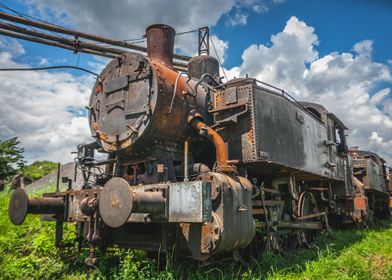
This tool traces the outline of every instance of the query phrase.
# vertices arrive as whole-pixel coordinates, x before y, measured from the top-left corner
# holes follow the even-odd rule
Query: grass
[[[65,243],[71,245],[64,250],[60,251],[54,245],[54,223],[41,222],[38,216],[29,215],[21,226],[13,226],[8,220],[8,208],[9,192],[2,192],[0,196],[0,279],[177,279],[182,277],[189,279],[336,279],[392,279],[392,221],[378,222],[375,228],[362,230],[358,229],[334,230],[329,234],[321,236],[318,240],[315,248],[306,250],[298,250],[293,255],[288,255],[266,252],[248,268],[244,268],[234,261],[226,262],[202,268],[190,265],[183,265],[176,267],[169,264],[159,273],[157,261],[146,258],[145,252],[116,249],[110,251],[105,257],[101,257],[95,270],[89,272],[83,264],[88,252],[79,252],[73,241],[75,237],[73,224],[65,225]]]

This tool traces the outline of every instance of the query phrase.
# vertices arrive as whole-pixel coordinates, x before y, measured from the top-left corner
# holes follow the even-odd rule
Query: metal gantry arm
[[[0,22],[0,34],[6,36],[57,47],[77,52],[87,53],[100,56],[109,57],[114,57],[129,50],[145,53],[147,52],[147,47],[132,44],[125,41],[111,39],[66,28],[56,25],[36,20],[29,19],[22,17],[2,12],[0,12],[0,19],[5,20]],[[173,64],[176,69],[182,71],[187,71],[187,61],[191,58],[184,55],[174,54],[173,57],[175,60]],[[49,34],[40,30],[50,31],[55,34]],[[38,28],[42,30],[32,29],[31,27]],[[79,40],[82,38],[88,40],[88,41]],[[15,25],[8,22],[19,24],[20,25]],[[68,37],[73,35],[73,38]]]

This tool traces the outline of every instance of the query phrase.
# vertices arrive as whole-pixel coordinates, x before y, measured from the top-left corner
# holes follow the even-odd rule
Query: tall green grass
[[[88,256],[86,251],[79,252],[75,243],[74,225],[70,224],[65,225],[65,238],[64,243],[69,246],[59,251],[54,245],[54,223],[41,222],[38,216],[29,215],[21,226],[15,226],[10,223],[8,217],[8,208],[9,192],[2,192],[0,196],[0,279],[177,279],[181,278],[192,279],[339,279],[392,279],[392,221],[379,222],[374,229],[361,230],[363,229],[334,230],[328,235],[320,237],[314,249],[299,250],[291,255],[265,252],[259,260],[255,260],[247,269],[232,260],[202,268],[198,268],[195,264],[184,264],[177,266],[168,263],[164,269],[159,271],[157,260],[148,259],[143,251],[133,251],[116,248],[109,251],[105,257],[101,256],[96,268],[92,271],[88,271],[84,264],[84,259]]]

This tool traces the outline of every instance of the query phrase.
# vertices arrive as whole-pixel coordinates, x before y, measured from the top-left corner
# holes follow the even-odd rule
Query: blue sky
[[[320,0],[316,1],[296,0],[174,0],[116,1],[116,5],[109,5],[107,0],[20,0],[8,1],[0,0],[3,5],[41,19],[78,30],[116,39],[140,38],[147,26],[154,23],[167,23],[180,32],[207,25],[211,27],[211,34],[226,72],[230,78],[248,75],[273,84],[286,90],[298,99],[320,103],[341,118],[349,128],[349,145],[371,150],[379,153],[392,162],[392,55],[391,50],[392,2],[379,0]],[[84,108],[88,101],[94,78],[82,72],[70,70],[15,73],[0,73],[0,97],[4,104],[0,109],[0,138],[18,136],[25,148],[27,160],[50,159],[64,162],[72,160],[70,153],[78,143],[91,140]],[[0,67],[64,65],[77,65],[99,73],[108,60],[85,54],[76,55],[69,51],[17,40],[13,40],[0,36]],[[176,37],[176,46],[179,51],[191,55],[196,53],[196,33]],[[1,12],[7,10],[0,5]]]
[[[290,17],[294,15],[315,28],[320,40],[318,50],[321,56],[334,51],[341,52],[351,50],[355,43],[367,39],[374,40],[373,51],[373,57],[375,61],[386,63],[392,59],[391,47],[392,43],[391,29],[392,23],[392,2],[385,0],[320,0],[316,1],[302,0],[287,0],[280,3],[271,3],[272,1],[263,1],[271,4],[266,12],[258,13],[248,6],[233,9],[221,16],[214,26],[211,26],[211,32],[215,34],[221,39],[229,42],[230,47],[226,54],[225,67],[229,68],[241,64],[241,55],[244,49],[251,44],[268,44],[271,35],[281,31]],[[65,59],[73,65],[78,64],[78,57],[70,52],[31,43],[20,41],[30,55],[21,59],[34,64],[39,64],[41,56],[55,62],[61,62]],[[14,9],[29,14],[34,5],[27,5],[21,1],[0,1],[0,2]],[[227,23],[228,18],[233,17],[237,11],[247,15],[247,23],[233,26]],[[79,54],[79,65],[86,67],[91,55]],[[76,28],[71,20],[63,22],[64,27]],[[144,30],[140,28],[139,35],[143,34]],[[177,27],[178,31],[183,31],[181,27]],[[126,35],[120,39],[127,39]]]
[[[288,0],[279,5],[274,5],[268,12],[261,14],[255,12],[250,9],[246,9],[249,14],[246,25],[227,26],[226,22],[227,18],[223,16],[212,30],[218,34],[221,39],[230,41],[230,45],[226,67],[231,67],[237,65],[241,62],[241,55],[244,49],[249,45],[253,43],[265,43],[269,42],[271,34],[274,34],[282,30],[288,20],[293,14],[315,28],[320,40],[319,49],[320,55],[324,55],[333,51],[338,51],[340,52],[350,50],[355,43],[362,40],[369,39],[374,40],[374,47],[373,54],[374,60],[382,62],[392,59],[392,54],[391,50],[392,42],[391,30],[392,24],[392,1],[374,0],[320,0],[316,1],[302,0]],[[235,9],[228,14],[231,16],[235,13]]]

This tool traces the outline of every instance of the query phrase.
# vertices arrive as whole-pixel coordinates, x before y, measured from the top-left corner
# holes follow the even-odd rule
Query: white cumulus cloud
[[[372,52],[373,48],[373,41],[371,40],[363,40],[363,41],[356,43],[353,48],[354,51],[361,55],[368,56],[370,56]]]
[[[4,37],[2,38],[0,38],[0,49],[8,52],[14,55],[21,55],[25,54],[25,50],[21,44],[15,39],[12,39]]]
[[[235,3],[234,0],[197,0],[193,1],[173,0],[162,1],[158,0],[134,1],[131,0],[118,2],[112,2],[104,0],[86,0],[82,1],[74,0],[28,0],[30,8],[30,13],[50,21],[68,25],[78,30],[99,35],[122,40],[127,39],[140,38],[145,34],[145,30],[150,24],[162,23],[170,25],[175,28],[177,32],[192,30],[204,26],[214,26],[221,16],[231,10]],[[193,44],[197,39],[196,34],[188,34],[176,38],[176,47],[180,49],[187,54],[194,54],[197,50],[197,44]]]
[[[227,24],[231,26],[242,25],[246,25],[247,23],[247,21],[248,15],[240,11],[236,11],[233,16],[228,17],[228,18],[226,21]]]
[[[342,119],[350,129],[348,140],[350,145],[355,146],[359,145],[361,149],[369,149],[382,155],[392,163],[392,152],[391,148],[392,138],[392,102],[389,94],[391,90],[392,77],[390,66],[372,61],[372,40],[366,40],[359,42],[353,46],[353,52],[332,52],[324,56],[320,57],[317,49],[319,41],[314,28],[295,17],[290,17],[283,31],[271,37],[271,45],[250,45],[242,54],[242,64],[227,70],[227,74],[231,77],[242,77],[247,74],[284,89],[293,94],[297,99],[319,103],[323,105]],[[375,92],[380,85],[384,88]]]
[[[385,88],[372,95],[372,97],[370,99],[370,103],[374,105],[378,105],[379,104],[386,99],[391,91],[391,89],[389,88]]]
[[[27,161],[43,159],[65,162],[71,161],[73,157],[70,153],[75,150],[77,144],[91,141],[87,118],[84,112],[84,107],[88,103],[88,99],[93,82],[93,78],[85,76],[78,78],[63,72],[41,72],[27,71],[25,72],[2,72],[0,76],[0,98],[1,102],[0,113],[0,138],[5,139],[17,136],[21,142],[21,146],[25,148],[25,157]],[[30,67],[29,65],[16,63],[11,52],[0,50],[0,68]]]

